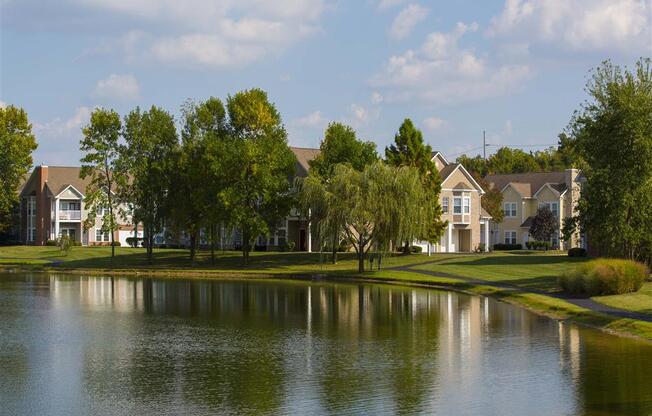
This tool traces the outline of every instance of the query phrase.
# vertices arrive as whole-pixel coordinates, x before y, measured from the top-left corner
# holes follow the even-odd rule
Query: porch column
[[[490,220],[485,220],[484,225],[485,223],[484,246],[484,251],[487,252],[489,251],[489,235],[490,229],[489,231]]]
[[[312,252],[311,239],[311,223],[310,219],[311,215],[311,211],[309,208],[308,213],[307,232],[307,252],[310,253]]]
[[[452,225],[449,221],[448,225],[447,242],[447,252],[452,252]]]
[[[60,225],[59,214],[59,200],[55,198],[54,200],[55,208],[54,213],[55,217],[54,238],[56,240],[59,236],[59,229]]]

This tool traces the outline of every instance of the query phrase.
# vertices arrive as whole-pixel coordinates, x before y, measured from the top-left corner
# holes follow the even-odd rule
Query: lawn
[[[297,252],[290,253],[268,252],[252,252],[250,259],[250,264],[244,267],[241,252],[229,251],[216,251],[215,265],[211,263],[210,251],[198,250],[195,264],[191,266],[188,249],[154,249],[154,260],[152,266],[147,263],[145,249],[139,248],[117,247],[115,257],[112,262],[110,255],[111,251],[110,247],[73,247],[67,254],[54,247],[14,246],[12,247],[0,247],[0,264],[9,265],[28,265],[62,269],[103,269],[171,271],[214,272],[245,274],[252,273],[279,274],[301,274],[335,272],[357,272],[357,260],[354,253],[338,253],[338,264],[331,264],[329,254]],[[432,259],[425,255],[416,255],[404,256],[396,254],[383,259],[383,266],[388,267],[425,262]]]

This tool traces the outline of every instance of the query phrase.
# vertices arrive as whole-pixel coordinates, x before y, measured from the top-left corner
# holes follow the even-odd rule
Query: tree
[[[429,226],[423,230],[424,234],[420,235],[416,234],[409,236],[413,238],[417,238],[433,242],[439,241],[448,222],[441,220],[442,211],[439,201],[439,197],[441,190],[441,178],[435,164],[432,160],[432,148],[424,143],[422,133],[415,127],[410,119],[405,119],[395,137],[395,142],[384,150],[387,163],[393,166],[402,166],[415,168],[419,174],[423,185],[427,192],[427,203],[433,215],[429,222]],[[409,254],[410,239],[405,244],[404,254]]]
[[[481,198],[481,207],[491,216],[493,221],[500,224],[504,219],[503,200],[503,195],[500,189],[493,188],[484,178],[475,175],[477,174],[471,173],[476,181],[485,192]]]
[[[533,156],[519,149],[512,149],[507,147],[503,147],[490,157],[488,164],[488,169],[490,173],[501,174],[515,173],[536,172],[541,171],[541,168]]]
[[[548,207],[542,207],[537,210],[537,213],[532,220],[529,230],[529,234],[533,236],[538,241],[550,241],[553,235],[558,228],[558,219]]]
[[[323,178],[327,178],[332,175],[335,165],[342,163],[350,165],[354,169],[361,172],[366,166],[378,160],[378,156],[376,152],[376,146],[373,142],[357,140],[355,131],[349,126],[336,122],[329,124],[324,134],[324,138],[321,142],[320,147],[320,154],[314,159],[309,162],[311,171],[315,171]]]
[[[172,189],[174,203],[171,210],[175,223],[189,235],[190,259],[194,264],[201,231],[207,227],[211,230],[211,247],[213,247],[214,239],[213,231],[217,215],[224,213],[224,209],[219,203],[218,195],[222,190],[223,180],[221,170],[221,161],[227,158],[227,148],[224,144],[228,131],[224,106],[219,99],[211,98],[206,101],[198,104],[191,102],[185,104],[183,110],[184,123],[181,135],[182,143],[175,160],[175,171]],[[213,249],[211,258],[214,262]]]
[[[373,246],[380,253],[389,249],[392,242],[403,241],[417,235],[424,233],[433,214],[430,205],[426,203],[429,194],[422,183],[418,169],[411,167],[393,167],[377,161],[360,172],[345,164],[335,164],[330,181],[321,181],[315,176],[309,176],[302,184],[300,200],[321,213],[316,220],[317,230],[326,230],[318,233],[321,237],[338,228],[357,253],[359,271],[363,273],[365,256]]]
[[[652,263],[652,149],[652,63],[649,58],[639,60],[636,64],[634,70],[624,69],[607,61],[595,70],[586,87],[590,97],[572,119],[569,128],[573,143],[585,165],[583,172],[586,178],[578,208],[579,227],[587,234],[590,245],[602,255],[630,258]]]
[[[483,178],[487,175],[494,172],[489,172],[489,165],[488,161],[478,154],[474,157],[470,157],[466,155],[461,155],[456,159],[456,163],[463,165],[468,172],[472,174],[476,178]]]
[[[173,155],[178,146],[178,141],[175,124],[172,116],[162,109],[152,106],[149,111],[143,112],[137,108],[127,115],[124,120],[123,135],[126,143],[121,152],[121,170],[125,169],[129,174],[130,180],[123,189],[124,198],[132,207],[132,220],[135,226],[142,221],[147,251],[148,264],[152,263],[153,236],[162,231],[169,204],[171,182],[174,173],[172,169]]]
[[[282,124],[281,117],[274,105],[269,101],[266,93],[258,88],[240,92],[227,98],[227,111],[229,116],[231,139],[223,162],[230,175],[229,184],[222,194],[222,199],[229,212],[229,216],[232,222],[241,231],[243,259],[247,265],[253,241],[260,235],[269,235],[283,218],[288,215],[291,208],[294,204],[294,196],[289,179],[294,173],[296,158],[287,143],[287,134]]]
[[[80,143],[80,150],[85,153],[81,160],[80,178],[84,179],[88,177],[90,181],[86,188],[85,203],[89,213],[85,224],[87,228],[94,224],[98,212],[103,212],[101,232],[110,233],[111,245],[111,262],[115,254],[114,232],[117,228],[117,218],[120,201],[115,192],[126,184],[126,176],[119,159],[120,153],[119,141],[121,130],[120,116],[113,110],[98,108],[92,112],[89,124],[83,128],[83,138]]]
[[[376,146],[373,142],[357,140],[355,131],[350,126],[336,122],[329,124],[324,133],[324,137],[320,145],[320,154],[314,159],[309,162],[311,176],[319,181],[328,182],[332,176],[336,165],[345,164],[357,171],[361,171],[370,164],[378,160],[378,156],[376,152]],[[330,246],[332,253],[331,260],[334,265],[337,261],[337,252],[342,235],[341,227],[337,226],[333,219],[323,219],[318,216],[326,212],[316,208],[309,210],[309,221],[314,224],[319,222],[334,225],[327,229],[322,227],[321,232],[328,233],[329,239],[323,243]]]
[[[32,126],[28,120],[27,114],[23,109],[10,105],[4,108],[0,107],[0,175],[2,179],[0,183],[0,232],[6,230],[12,223],[12,213],[18,202],[18,189],[23,179],[32,166],[32,153],[37,147],[36,139],[32,132]]]

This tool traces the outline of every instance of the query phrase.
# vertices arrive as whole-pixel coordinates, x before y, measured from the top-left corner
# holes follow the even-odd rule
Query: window
[[[462,214],[462,198],[460,197],[454,197],[454,204],[453,213],[456,214]]]
[[[442,212],[444,213],[448,213],[449,211],[449,197],[444,197],[442,201]]]
[[[60,209],[63,211],[79,211],[80,209],[80,202],[72,201],[61,201],[60,204]]]
[[[470,197],[464,197],[463,200],[464,205],[463,206],[464,210],[464,214],[470,214]]]
[[[96,229],[96,233],[95,238],[96,242],[100,242],[104,241],[105,242],[109,242],[110,240],[110,234],[107,232],[103,233],[101,229],[97,228],[99,229]]]
[[[555,216],[559,216],[559,203],[557,202],[541,202],[543,203],[539,203],[539,209],[545,207],[547,207]]]
[[[517,215],[517,203],[513,202],[506,202],[508,203],[504,203],[504,216],[508,218],[515,218]]]
[[[505,231],[504,235],[505,239],[505,244],[517,244],[517,235],[516,231]]]

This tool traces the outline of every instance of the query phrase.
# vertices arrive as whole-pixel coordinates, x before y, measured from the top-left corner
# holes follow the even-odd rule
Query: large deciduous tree
[[[586,89],[590,96],[571,122],[569,130],[574,141],[574,145],[585,164],[583,172],[586,178],[578,208],[580,228],[587,234],[589,245],[604,255],[631,258],[652,263],[652,64],[650,59],[640,59],[632,70],[605,62],[593,72]]]
[[[347,125],[336,122],[331,122],[324,132],[324,137],[320,144],[320,153],[316,158],[310,161],[310,181],[317,181],[327,185],[333,175],[336,165],[344,164],[357,171],[362,171],[367,166],[377,161],[378,157],[376,150],[376,146],[373,142],[359,140],[354,129]],[[337,216],[330,218],[322,218],[321,215],[331,215],[328,211],[319,209],[319,205],[316,205],[309,210],[309,222],[322,224],[318,229],[326,239],[322,243],[330,248],[332,253],[331,260],[334,265],[337,261],[337,252],[343,233]],[[328,228],[322,225],[329,224]],[[316,185],[312,183],[307,186]]]
[[[37,147],[36,139],[32,132],[32,126],[28,120],[27,114],[23,109],[10,105],[6,107],[0,107],[0,232],[8,228],[12,223],[12,213],[18,201],[18,187],[32,165],[32,153]]]
[[[222,199],[229,212],[229,216],[232,222],[241,231],[243,260],[247,264],[254,239],[261,235],[269,235],[283,218],[287,215],[294,204],[294,197],[289,179],[294,173],[296,159],[287,142],[287,134],[278,111],[268,99],[267,94],[259,89],[251,89],[229,96],[227,102],[227,111],[229,116],[231,140],[223,162],[230,173],[229,185],[222,194]]]
[[[135,226],[140,222],[142,223],[146,245],[148,262],[152,263],[154,235],[162,231],[170,202],[170,193],[171,181],[174,174],[173,167],[173,156],[178,146],[178,139],[173,117],[167,112],[153,105],[150,110],[143,112],[137,108],[125,116],[123,134],[126,143],[121,152],[121,169],[127,169],[130,179],[125,185],[123,190],[124,200],[131,206],[132,220]]]
[[[417,238],[434,243],[440,239],[448,222],[441,220],[442,211],[439,201],[439,197],[441,190],[441,178],[432,157],[432,147],[424,143],[422,132],[415,127],[410,119],[405,119],[395,137],[394,143],[385,149],[385,156],[388,164],[398,167],[410,167],[416,169],[420,176],[422,184],[426,190],[428,208],[432,215],[428,220],[428,227],[419,229],[419,233],[407,233],[408,239],[405,243],[405,254],[409,253],[409,246],[411,239]]]
[[[86,194],[84,202],[89,213],[86,222],[87,227],[94,225],[98,211],[103,213],[101,231],[110,234],[111,246],[111,262],[115,254],[115,238],[114,233],[118,226],[117,217],[123,214],[118,212],[120,201],[116,191],[125,185],[127,178],[124,169],[120,162],[120,147],[119,142],[121,131],[121,124],[120,117],[116,111],[98,108],[92,112],[89,124],[83,128],[83,137],[80,143],[80,149],[84,154],[81,160],[80,178],[91,178],[85,190]]]

